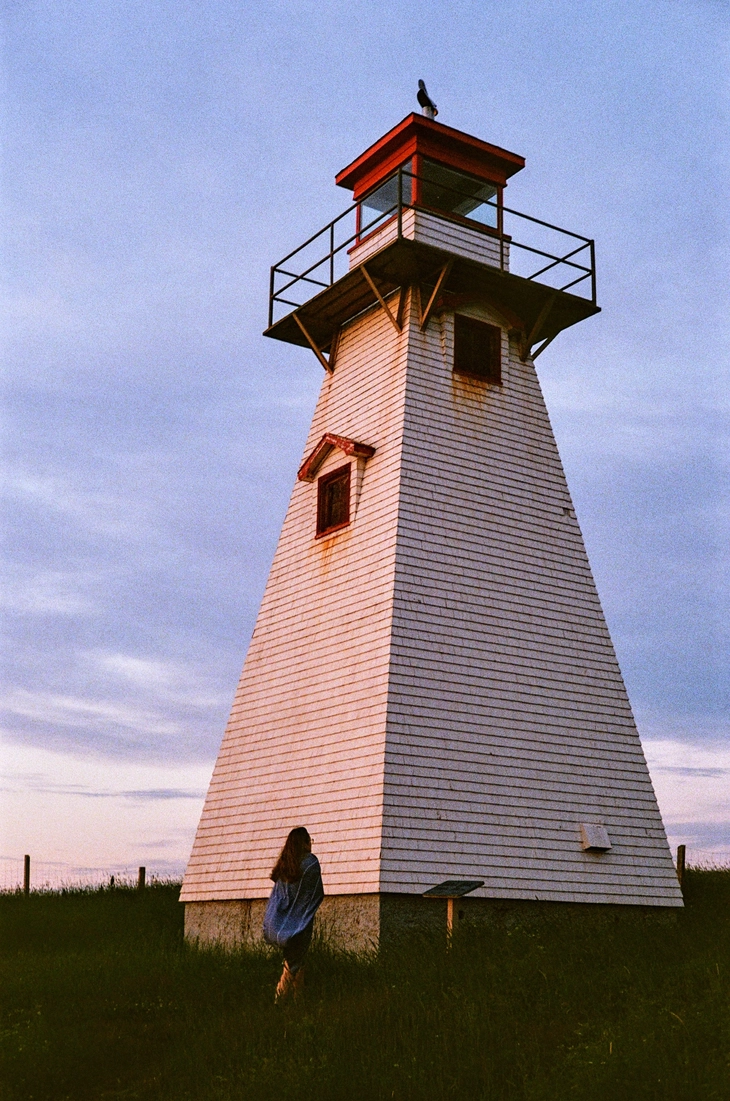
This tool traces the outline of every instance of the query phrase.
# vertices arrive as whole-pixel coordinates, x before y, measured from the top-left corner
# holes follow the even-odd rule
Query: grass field
[[[317,948],[310,954],[305,995],[294,1006],[274,1007],[272,994],[279,970],[278,958],[260,953],[223,954],[193,950],[182,943],[182,911],[175,886],[155,886],[140,894],[129,890],[0,896],[2,971],[2,1095],[4,1101],[116,1099],[329,1101],[450,1098],[534,1101],[728,1101],[730,1091],[730,871],[688,871],[685,908],[674,925],[637,925],[589,912],[575,921],[478,933],[465,931],[448,954],[437,941],[419,940],[370,960],[335,956]]]

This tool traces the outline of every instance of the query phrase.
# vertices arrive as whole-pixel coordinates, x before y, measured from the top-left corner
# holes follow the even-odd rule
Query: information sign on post
[[[483,886],[484,880],[447,880],[424,892],[424,897],[443,898],[447,899],[447,941],[450,945],[453,932],[454,920],[454,900],[470,893],[479,887]]]

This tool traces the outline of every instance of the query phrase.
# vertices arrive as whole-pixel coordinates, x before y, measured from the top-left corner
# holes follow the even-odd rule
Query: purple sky
[[[347,205],[333,174],[414,108],[419,76],[440,106],[439,120],[522,154],[528,165],[509,186],[509,205],[596,238],[600,315],[560,336],[537,363],[600,592],[671,836],[701,853],[730,855],[726,654],[727,446],[728,97],[729,9],[720,2],[464,0],[460,2],[205,3],[48,0],[7,4],[4,91],[7,311],[5,354],[4,806],[0,852],[11,881],[25,851],[50,870],[147,865],[162,872],[182,869],[247,645],[323,372],[311,353],[263,339],[269,266]]]

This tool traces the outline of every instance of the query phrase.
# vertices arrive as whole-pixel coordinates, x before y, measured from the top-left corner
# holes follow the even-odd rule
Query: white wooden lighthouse
[[[312,349],[325,369],[322,389],[182,887],[188,936],[232,943],[257,934],[271,867],[289,829],[304,824],[313,836],[326,884],[322,922],[350,947],[377,942],[395,925],[418,920],[438,905],[422,893],[449,877],[484,881],[473,896],[486,914],[494,900],[677,907],[683,903],[645,760],[532,361],[561,330],[597,312],[592,241],[511,210],[503,199],[507,181],[525,165],[522,157],[422,116],[411,114],[340,173],[336,183],[352,191],[355,206],[272,269],[269,336]]]

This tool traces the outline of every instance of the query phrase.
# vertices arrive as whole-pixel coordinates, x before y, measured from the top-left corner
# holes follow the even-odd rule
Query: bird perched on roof
[[[422,113],[427,117],[433,120],[438,113],[437,106],[429,96],[425,84],[423,80],[419,80],[417,98],[419,104],[422,108]]]

